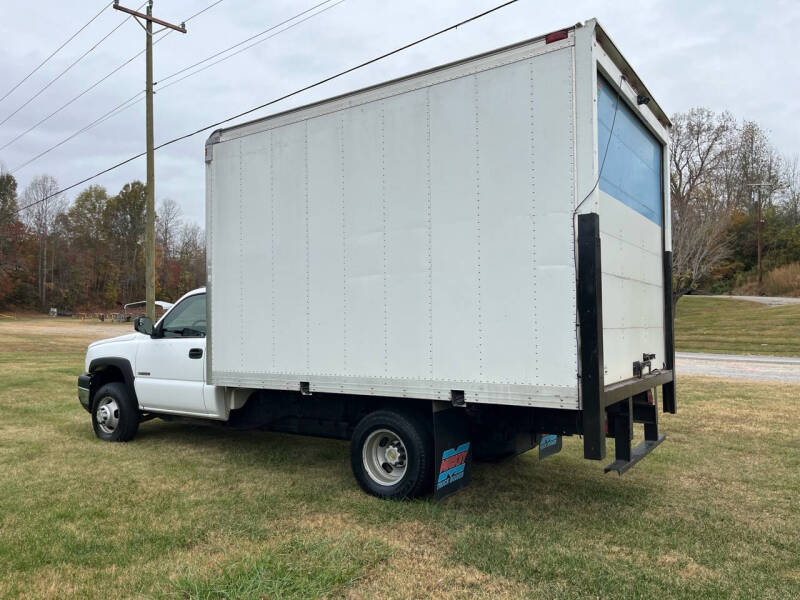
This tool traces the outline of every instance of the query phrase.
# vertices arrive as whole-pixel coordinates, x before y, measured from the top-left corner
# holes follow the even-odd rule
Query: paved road
[[[709,297],[718,298],[722,298],[736,300],[741,300],[755,302],[765,304],[771,306],[779,306],[795,304],[800,304],[800,298],[788,297],[749,296],[716,295]]]
[[[676,370],[678,377],[682,374],[710,376],[737,379],[746,379],[800,384],[800,358],[777,357],[749,355],[732,355],[676,352]]]

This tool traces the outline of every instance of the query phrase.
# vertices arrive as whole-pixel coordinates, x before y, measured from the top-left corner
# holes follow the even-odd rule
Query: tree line
[[[0,173],[0,306],[26,309],[47,310],[52,307],[62,311],[115,311],[128,302],[143,300],[145,296],[145,276],[144,249],[146,186],[137,180],[126,184],[112,197],[104,187],[93,185],[86,188],[70,203],[61,195],[54,195],[58,188],[57,180],[48,175],[36,176],[19,195],[15,178],[10,173]],[[174,200],[164,199],[158,205],[156,225],[156,298],[172,301],[187,291],[205,284],[205,237],[199,225],[183,220],[180,208]]]
[[[781,156],[771,143],[768,133],[755,122],[737,120],[727,112],[717,113],[701,107],[672,117],[670,191],[672,208],[673,274],[674,301],[686,293],[698,292],[785,295],[800,295],[800,169],[797,156],[792,158]]]
[[[703,107],[673,115],[669,186],[672,206],[673,275],[674,302],[684,294],[701,291],[800,295],[800,166],[797,158],[782,157],[771,144],[768,133],[754,121],[737,121],[729,112],[716,113]],[[19,195],[13,175],[0,172],[0,306],[45,310],[51,307],[69,311],[109,310],[124,303],[144,299],[144,247],[146,186],[137,180],[125,185],[112,197],[103,186],[87,186],[70,204],[63,196],[53,195],[59,188],[53,176],[39,175]],[[205,284],[205,240],[200,226],[183,221],[178,204],[166,198],[157,209],[156,254],[156,298],[172,301],[190,289]]]

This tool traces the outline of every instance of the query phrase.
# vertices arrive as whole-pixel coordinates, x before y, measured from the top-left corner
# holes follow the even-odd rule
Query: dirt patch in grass
[[[0,334],[13,336],[30,337],[46,336],[51,337],[81,339],[86,338],[94,340],[121,335],[134,332],[133,323],[124,323],[104,322],[93,320],[68,319],[43,317],[39,318],[13,319],[0,321]]]
[[[397,524],[385,531],[372,530],[372,535],[378,536],[390,549],[386,562],[371,571],[370,575],[349,590],[347,597],[356,600],[380,597],[389,599],[424,598],[460,599],[465,598],[518,598],[526,596],[529,590],[526,586],[497,577],[493,577],[475,568],[452,562],[450,558],[451,539],[440,531],[432,531],[430,527],[420,522],[412,521]]]

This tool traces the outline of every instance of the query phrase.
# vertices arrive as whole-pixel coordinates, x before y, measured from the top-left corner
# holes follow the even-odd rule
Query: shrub
[[[760,290],[757,281],[757,274],[753,272],[748,273],[742,277],[738,278],[733,293],[739,295],[795,296],[800,296],[800,263],[796,262],[778,267],[764,274]]]

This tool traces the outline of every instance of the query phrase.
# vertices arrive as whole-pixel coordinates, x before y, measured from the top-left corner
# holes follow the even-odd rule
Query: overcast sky
[[[800,62],[795,38],[800,27],[800,2],[793,0],[758,1],[730,0],[676,0],[616,2],[520,0],[516,4],[417,47],[248,117],[257,117],[481,52],[597,17],[668,114],[699,106],[731,111],[736,117],[757,121],[768,130],[779,152],[792,156],[800,152]],[[499,4],[501,0],[345,0],[338,5],[234,57],[159,92],[155,95],[155,140],[157,144],[262,103]],[[270,2],[224,0],[187,24],[188,34],[172,33],[154,47],[155,81],[303,11],[322,0],[277,0]],[[37,2],[6,2],[0,22],[0,97],[103,7],[103,0],[41,0]],[[47,172],[65,186],[144,150],[144,102],[140,102],[14,173],[21,192],[33,176]],[[144,88],[144,54],[48,120],[0,152],[0,163],[8,171],[72,134]],[[144,48],[144,32],[131,19],[38,97],[0,127],[1,147]],[[204,133],[156,152],[156,199],[172,198],[182,206],[184,217],[202,224],[204,207]],[[0,103],[0,121],[5,118],[120,22],[125,15],[109,8],[41,69]],[[213,0],[155,0],[154,15],[177,23],[211,4]],[[94,180],[113,194],[127,181],[145,178],[145,161],[140,159]],[[124,0],[123,4],[137,7],[144,0]],[[67,193],[72,199],[81,188]]]

